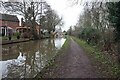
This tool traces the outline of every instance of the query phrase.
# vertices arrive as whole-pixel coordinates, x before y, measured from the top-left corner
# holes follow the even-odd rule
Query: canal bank
[[[32,40],[30,39],[20,39],[16,40],[2,40],[2,44],[1,42],[0,45],[4,45],[16,43],[25,42]]]

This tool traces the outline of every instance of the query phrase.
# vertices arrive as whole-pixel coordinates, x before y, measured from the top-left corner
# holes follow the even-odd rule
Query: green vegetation
[[[90,27],[86,27],[88,28],[84,28],[83,31],[82,29],[79,35],[79,37],[80,37],[85,40],[89,43],[96,44],[98,43],[98,39],[99,41],[101,34],[100,36],[100,31],[97,29],[92,28]]]
[[[67,49],[69,46],[70,38],[71,37],[67,36],[66,40],[63,46],[61,51],[63,51],[64,48],[64,50]]]
[[[17,40],[17,36],[19,35],[17,32],[16,34],[11,36],[11,40]],[[1,36],[2,40],[9,40],[8,36]]]
[[[100,51],[96,46],[96,48],[88,44],[87,43],[86,41],[73,37],[72,37],[82,48],[83,46],[83,48],[90,56],[91,54],[93,58],[94,58],[100,63],[105,66],[106,65],[108,66],[104,68],[106,68],[105,71],[109,70],[107,71],[111,73],[109,74],[114,75],[111,77],[119,77],[120,73],[120,66],[116,63],[113,62],[109,59],[101,52]]]
[[[4,36],[2,37],[1,35],[2,40],[8,40],[8,37]]]
[[[21,34],[22,33],[16,32],[15,35],[16,38],[19,39]]]
[[[2,40],[8,40],[10,39],[6,36],[4,36],[0,38],[2,38]],[[12,36],[11,40],[16,40],[15,36]]]
[[[119,23],[120,19],[120,5],[119,7],[120,3],[120,2],[108,2],[110,3],[106,3],[108,8],[109,15],[108,16],[108,20],[115,29],[114,32],[115,36],[115,40],[117,43],[117,48],[118,58],[119,64],[120,62],[120,21]]]

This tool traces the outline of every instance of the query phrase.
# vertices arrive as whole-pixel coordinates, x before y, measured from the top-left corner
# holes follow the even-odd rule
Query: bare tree
[[[50,34],[51,31],[55,31],[55,28],[57,25],[62,26],[63,24],[62,17],[60,18],[57,13],[53,10],[52,10],[50,6],[47,6],[46,9],[48,9],[44,12],[44,16],[42,16],[41,20],[42,18],[41,22],[42,20],[42,24],[43,26],[44,24],[43,29],[47,29]]]

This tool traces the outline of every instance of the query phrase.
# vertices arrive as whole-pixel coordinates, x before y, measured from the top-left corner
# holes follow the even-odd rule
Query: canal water
[[[51,60],[55,55],[57,55],[59,50],[60,50],[66,39],[62,38],[58,38],[54,39],[49,39],[37,41],[36,39],[36,41],[32,41],[20,43],[5,45],[2,46],[2,60],[0,62],[0,66],[2,66],[2,68],[0,68],[0,71],[2,75],[2,78],[32,78],[34,77],[44,68],[47,63],[47,61]]]

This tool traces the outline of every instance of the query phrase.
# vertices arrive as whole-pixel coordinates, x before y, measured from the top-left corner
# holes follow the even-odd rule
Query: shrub
[[[93,43],[97,44],[99,39],[100,39],[101,35],[100,36],[100,31],[98,29],[90,28],[86,27],[88,28],[85,28],[81,31],[79,35],[80,35],[81,38],[85,40],[89,43],[95,44]]]
[[[20,38],[21,33],[17,32],[16,31],[15,35],[17,39],[21,39]]]

